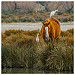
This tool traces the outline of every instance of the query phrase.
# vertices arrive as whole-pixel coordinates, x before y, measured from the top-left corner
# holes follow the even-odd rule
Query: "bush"
[[[11,22],[19,22],[19,19],[12,19]]]
[[[20,22],[26,22],[26,19],[19,19]]]
[[[14,14],[9,12],[8,13],[4,13],[4,15],[12,16]]]
[[[62,12],[57,12],[58,15],[62,15],[64,13]]]

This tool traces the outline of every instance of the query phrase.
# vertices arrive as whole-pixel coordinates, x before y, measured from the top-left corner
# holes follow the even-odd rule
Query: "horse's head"
[[[42,21],[44,28],[46,32],[46,38],[50,37],[49,36],[49,32],[50,26],[50,20],[48,19],[47,18],[44,22]]]
[[[43,25],[46,27],[50,28],[50,21],[51,20],[47,19],[43,22],[42,20]]]

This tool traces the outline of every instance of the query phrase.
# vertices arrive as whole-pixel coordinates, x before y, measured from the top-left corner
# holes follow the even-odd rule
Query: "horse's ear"
[[[42,21],[43,26],[44,24],[44,22]]]

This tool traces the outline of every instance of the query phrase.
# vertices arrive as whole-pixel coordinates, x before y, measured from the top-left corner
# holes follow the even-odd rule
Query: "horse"
[[[43,23],[41,30],[42,36],[44,40],[44,41],[49,40],[51,39],[52,41],[53,49],[54,47],[54,39],[58,39],[60,37],[61,31],[60,24],[58,20],[54,18],[49,18],[51,19],[47,19],[43,22],[42,20],[42,25]]]

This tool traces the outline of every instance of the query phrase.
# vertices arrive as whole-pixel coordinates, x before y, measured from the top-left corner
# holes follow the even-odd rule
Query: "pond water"
[[[58,72],[60,71],[56,72],[58,71],[52,71],[48,70],[50,71],[46,70],[45,71],[41,70],[31,69],[20,68],[5,68],[2,70],[2,74],[64,74],[62,73],[67,74],[65,73],[70,74],[74,74],[72,72],[68,71]]]
[[[28,31],[35,30],[39,30],[37,29],[41,30],[42,24],[41,22],[37,23],[2,23],[1,27],[1,31],[4,32],[6,30],[22,30],[27,31],[30,30]],[[60,26],[62,31],[66,31],[66,30],[74,28],[74,22],[70,22],[66,23],[60,23]]]

